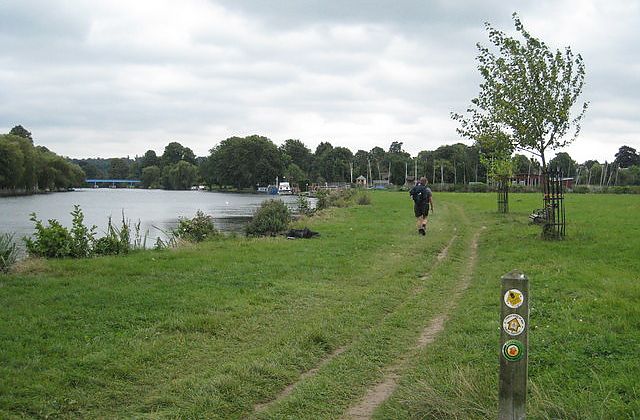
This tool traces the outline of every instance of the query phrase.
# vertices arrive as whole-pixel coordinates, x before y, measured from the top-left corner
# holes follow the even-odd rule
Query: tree
[[[209,182],[221,185],[232,185],[239,189],[254,187],[259,184],[266,185],[273,183],[278,176],[282,176],[284,171],[284,162],[282,154],[270,139],[265,137],[254,135],[243,138],[233,136],[223,141],[211,151],[208,162],[203,169],[206,173],[204,177]]]
[[[141,181],[143,188],[156,188],[160,187],[160,184],[162,172],[158,166],[148,166],[143,169],[141,176]]]
[[[566,176],[570,176],[570,174],[576,174],[577,163],[572,159],[568,153],[564,152],[560,152],[549,162],[549,166],[551,170],[558,170],[562,172]]]
[[[353,165],[354,177],[363,176],[369,180],[370,175],[369,172],[369,153],[363,150],[359,150],[354,154]]]
[[[302,189],[306,189],[306,185],[309,181],[306,174],[298,165],[294,163],[290,163],[287,167],[284,173],[285,178],[294,185],[296,185]]]
[[[391,168],[391,171],[389,179],[390,183],[398,185],[403,185],[405,182],[405,177],[408,165],[411,161],[410,154],[402,150],[403,142],[393,141],[390,146],[388,152],[385,157],[387,168]]]
[[[163,154],[161,158],[162,165],[176,164],[182,160],[195,165],[195,156],[193,152],[190,148],[182,146],[179,142],[170,142],[165,148]]]
[[[315,152],[313,156],[312,167],[310,177],[313,182],[321,183],[323,182],[330,181],[330,174],[328,174],[329,170],[327,168],[328,164],[329,154],[333,149],[333,146],[328,142],[321,142],[316,148]]]
[[[524,42],[514,39],[495,29],[489,23],[485,24],[491,42],[496,48],[496,53],[479,44],[478,67],[483,78],[478,97],[472,100],[466,116],[454,113],[451,117],[460,123],[459,133],[474,140],[500,135],[507,139],[510,148],[528,151],[540,157],[544,171],[547,165],[545,151],[563,147],[575,140],[580,130],[580,123],[587,109],[587,102],[583,103],[581,111],[571,119],[571,110],[581,93],[584,83],[585,69],[582,57],[573,53],[570,47],[552,52],[547,45],[527,32],[515,12],[513,16],[517,32],[524,38]],[[564,138],[571,131],[573,136]]]
[[[143,169],[150,166],[160,166],[160,160],[154,150],[147,150],[142,158],[142,167]]]
[[[169,182],[170,186],[164,185],[170,189],[181,190],[186,190],[191,188],[196,182],[198,174],[198,168],[194,165],[181,159],[177,164],[169,166]]]
[[[0,137],[0,189],[15,189],[19,187],[21,177],[24,171],[24,157],[22,152],[17,144],[9,141],[4,138]]]
[[[30,132],[20,125],[16,125],[18,126],[14,126],[10,131],[9,134],[21,137],[27,139],[33,144],[33,140],[31,132]]]
[[[313,158],[313,155],[309,149],[300,140],[294,139],[287,139],[280,148],[281,152],[287,155],[291,159],[291,163],[297,165],[300,169],[306,173],[310,171]]]
[[[627,168],[634,165],[640,165],[640,155],[636,154],[636,149],[625,145],[620,147],[618,152],[615,155],[615,161],[619,166],[621,168]]]
[[[129,165],[126,159],[120,158],[113,158],[109,160],[110,164],[109,168],[108,175],[111,179],[127,179],[130,171]]]
[[[381,180],[383,177],[381,170],[381,165],[383,165],[386,153],[381,147],[377,146],[369,151],[370,162],[372,167],[373,178],[376,179]]]
[[[531,166],[531,160],[524,155],[520,154],[515,154],[512,159],[513,165],[513,169],[516,174],[528,174]]]

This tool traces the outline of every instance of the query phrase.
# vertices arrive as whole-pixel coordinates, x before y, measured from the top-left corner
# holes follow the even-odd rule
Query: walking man
[[[419,234],[424,236],[426,233],[427,218],[429,211],[429,207],[433,211],[432,191],[426,185],[428,181],[426,177],[421,177],[418,183],[408,192],[414,201],[414,213],[417,219],[416,223]]]

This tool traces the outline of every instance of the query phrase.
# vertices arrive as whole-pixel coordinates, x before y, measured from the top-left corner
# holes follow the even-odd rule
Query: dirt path
[[[375,409],[383,403],[394,392],[397,387],[401,373],[412,353],[407,353],[387,369],[383,380],[368,391],[364,398],[356,405],[350,408],[346,413],[344,419],[370,419]],[[447,308],[446,311],[436,316],[422,332],[418,339],[414,350],[421,350],[434,341],[438,334],[444,329],[444,325],[452,312],[457,308],[453,305]],[[461,279],[455,291],[453,302],[457,302],[461,294],[468,288],[477,260],[477,248],[480,231],[475,233],[470,246],[470,256]],[[450,243],[443,252],[448,249]]]
[[[273,405],[291,394],[297,385],[306,379],[314,375],[323,367],[336,357],[348,349],[348,346],[343,346],[328,355],[319,362],[317,366],[301,374],[298,380],[285,388],[272,400],[264,403],[256,404],[254,407],[254,414],[260,413],[266,410]],[[431,270],[436,269],[441,262],[446,259],[450,248],[458,236],[454,234],[445,247],[437,254],[435,263],[431,268]],[[422,292],[422,287],[414,289],[411,293],[412,296]],[[429,273],[421,277],[421,280],[425,280],[429,277]]]

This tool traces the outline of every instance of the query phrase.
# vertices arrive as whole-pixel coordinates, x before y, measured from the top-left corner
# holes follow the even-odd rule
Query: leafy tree
[[[359,150],[354,154],[353,165],[354,177],[363,176],[369,180],[369,153],[363,150]]]
[[[158,158],[155,151],[151,150],[147,150],[142,158],[142,167],[143,169],[150,166],[160,166],[160,158]]]
[[[388,153],[402,154],[405,151],[402,149],[403,143],[404,142],[393,141],[390,146],[389,149]]]
[[[467,116],[453,113],[452,118],[460,123],[459,133],[474,140],[499,136],[505,138],[511,149],[518,148],[535,154],[541,158],[543,170],[547,167],[545,152],[563,147],[573,141],[579,134],[581,121],[587,108],[587,103],[583,103],[581,111],[571,119],[571,109],[580,96],[584,83],[585,69],[582,57],[573,53],[570,47],[552,52],[547,45],[527,32],[515,12],[513,16],[517,32],[524,38],[524,42],[514,39],[495,29],[489,23],[485,24],[491,42],[496,48],[496,52],[478,44],[478,67],[483,78],[478,97],[472,100]],[[569,138],[564,137],[570,132],[574,134]]]
[[[129,164],[126,159],[118,158],[109,159],[110,166],[109,167],[108,174],[109,178],[114,179],[127,179],[130,171]]]
[[[195,165],[195,156],[193,152],[190,148],[182,146],[179,142],[170,142],[165,148],[163,154],[161,158],[162,165],[166,165],[175,164],[182,160]]]
[[[158,166],[149,166],[142,169],[141,179],[141,183],[144,188],[159,188],[161,179],[162,172]]]
[[[10,131],[9,134],[21,137],[27,139],[33,144],[33,140],[31,132],[30,132],[20,125],[16,125],[18,126],[14,126]]]
[[[266,185],[275,181],[276,177],[284,175],[284,160],[282,154],[270,139],[265,137],[254,135],[243,138],[233,136],[221,142],[218,146],[211,150],[209,161],[203,168],[205,172],[204,177],[208,182],[214,183],[222,186],[231,185],[239,189],[254,187],[259,184]]]
[[[376,146],[369,151],[370,162],[372,166],[372,172],[374,178],[379,180],[383,178],[383,175],[381,170],[381,166],[383,166],[386,154],[384,150],[380,147]]]
[[[636,149],[625,145],[620,147],[618,152],[615,155],[615,161],[619,166],[621,168],[627,168],[634,165],[640,165],[640,155],[636,154]]]
[[[348,148],[342,147],[336,147],[329,152],[328,157],[329,171],[327,172],[328,180],[340,182],[349,182],[351,174],[351,166],[353,159],[353,154]]]
[[[294,185],[298,185],[302,190],[309,182],[308,178],[306,174],[298,165],[294,163],[290,163],[287,167],[284,173],[285,178]]]
[[[525,174],[529,173],[529,170],[531,166],[531,160],[524,155],[520,154],[515,154],[512,159],[512,162],[514,173],[519,174]]]
[[[24,156],[19,146],[14,142],[9,141],[4,138],[0,138],[0,189],[9,189],[13,190],[19,187],[24,170]]]
[[[171,189],[182,190],[190,189],[196,182],[198,174],[198,168],[194,165],[181,159],[177,164],[170,166],[169,176]]]
[[[560,152],[549,162],[549,166],[551,170],[560,170],[565,176],[569,176],[576,173],[577,163],[572,159],[568,153],[564,152]]]
[[[310,150],[300,140],[294,139],[287,139],[280,148],[280,151],[286,155],[291,159],[291,163],[293,163],[306,173],[310,171],[313,159],[313,155]]]
[[[403,142],[393,141],[390,146],[385,158],[387,168],[391,167],[391,172],[389,181],[394,184],[399,185],[403,185],[405,182],[405,177],[408,165],[411,161],[410,154],[402,150]]]

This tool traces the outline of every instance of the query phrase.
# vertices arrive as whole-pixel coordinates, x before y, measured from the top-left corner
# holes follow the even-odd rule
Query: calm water
[[[117,227],[121,226],[122,212],[130,222],[132,226],[140,220],[142,233],[148,231],[147,247],[153,246],[157,237],[166,238],[163,231],[167,232],[176,226],[179,217],[193,217],[198,209],[213,216],[216,227],[222,231],[228,232],[241,231],[261,202],[274,197],[264,194],[242,194],[196,191],[177,191],[99,188],[101,189],[79,189],[71,192],[47,194],[22,197],[0,197],[0,232],[15,233],[16,243],[24,236],[33,235],[35,225],[29,220],[31,212],[36,212],[37,218],[45,222],[49,219],[55,219],[65,226],[70,227],[72,218],[70,214],[75,204],[80,205],[84,215],[86,226],[96,225],[98,236],[102,236],[106,230],[109,215]],[[297,196],[277,196],[282,200],[295,212],[297,208]]]

